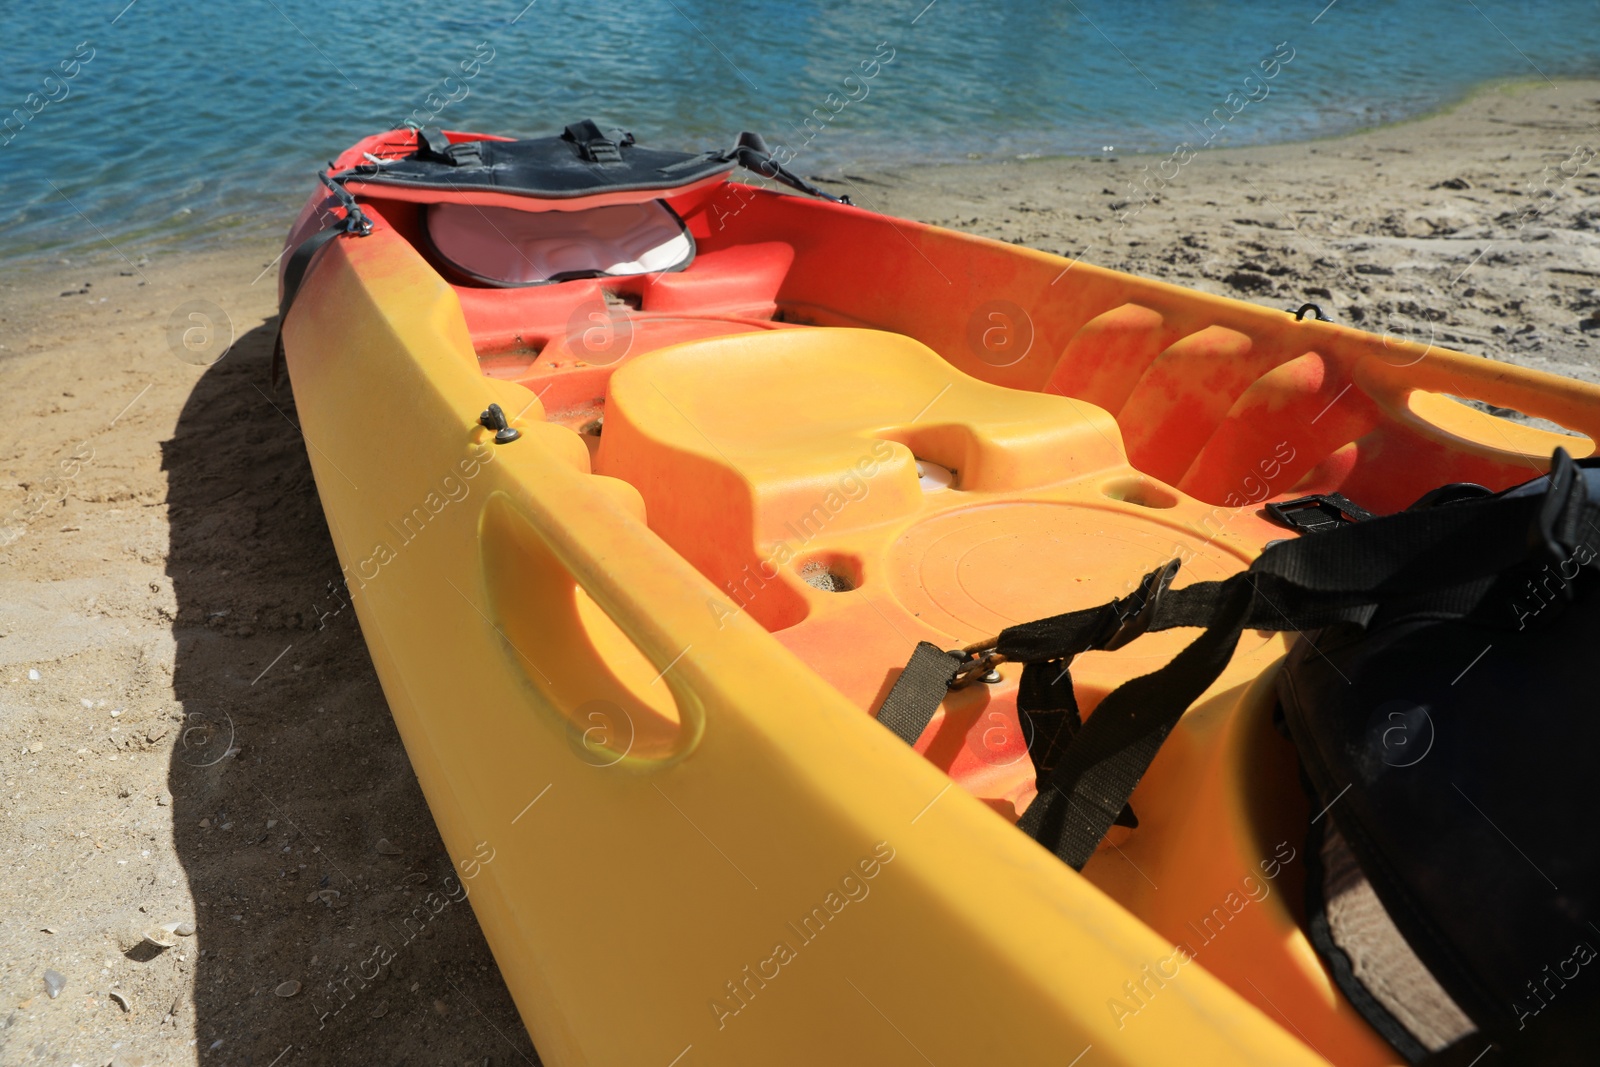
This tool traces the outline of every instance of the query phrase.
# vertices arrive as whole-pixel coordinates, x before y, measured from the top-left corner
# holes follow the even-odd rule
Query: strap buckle
[[[588,119],[565,127],[562,137],[576,145],[583,160],[601,164],[622,162],[621,148],[635,143],[632,134],[621,130],[613,130],[610,137],[604,135],[593,121]]]
[[[1151,628],[1165,594],[1181,568],[1181,559],[1173,558],[1157,569],[1145,575],[1132,593],[1103,605],[1098,610],[1104,618],[1099,624],[1098,635],[1076,647],[1079,651],[1120,649]],[[975,642],[949,654],[960,661],[949,687],[955,690],[978,680],[990,682],[999,681],[993,674],[995,666],[1010,660],[998,648],[1000,637]],[[1054,657],[1063,668],[1070,667],[1075,654]]]
[[[1300,533],[1312,533],[1325,531],[1349,524],[1371,520],[1375,515],[1338,493],[1309,495],[1291,500],[1265,504],[1265,511],[1275,521]]]
[[[978,681],[993,682],[1000,680],[994,674],[996,665],[1007,661],[1007,657],[997,650],[997,637],[970,644],[949,654],[963,658],[948,686],[954,690]]]
[[[483,151],[484,141],[465,141],[451,144],[445,154],[452,166],[463,167],[482,167],[484,163]]]
[[[1145,575],[1137,589],[1126,597],[1112,601],[1108,606],[1116,626],[1107,637],[1095,644],[1096,649],[1110,651],[1121,648],[1148,630],[1152,624],[1165,593],[1181,568],[1181,560],[1175,557],[1160,568]]]

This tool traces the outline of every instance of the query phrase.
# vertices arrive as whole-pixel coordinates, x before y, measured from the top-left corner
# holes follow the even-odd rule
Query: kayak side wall
[[[1372,333],[1180,287],[976,236],[801,198],[753,193],[745,209],[702,239],[703,247],[759,241],[785,241],[796,248],[796,262],[778,296],[779,305],[807,322],[882,328],[914,336],[967,374],[1004,386],[1064,393],[1102,406],[1118,419],[1134,466],[1213,504],[1236,506],[1243,501],[1298,492],[1340,491],[1377,512],[1396,511],[1439,484],[1467,480],[1502,489],[1545,469],[1557,445],[1579,458],[1591,454],[1600,435],[1600,386],[1447,350],[1431,338]],[[1549,420],[1583,436],[1554,433],[1473,409],[1450,398],[1458,396]]]

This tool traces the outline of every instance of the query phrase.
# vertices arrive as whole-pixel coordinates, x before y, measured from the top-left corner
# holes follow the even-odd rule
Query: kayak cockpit
[[[480,284],[497,287],[544,285],[582,278],[624,277],[686,269],[694,257],[695,245],[681,219],[661,200],[560,210],[532,211],[454,203],[436,204],[423,209],[423,226],[431,249],[450,270]]]
[[[405,239],[454,290],[482,372],[488,377],[520,384],[539,397],[550,420],[578,429],[592,426],[603,412],[606,383],[617,366],[644,353],[686,341],[786,327],[778,296],[797,255],[793,244],[781,241],[731,242],[715,231],[705,189],[643,202],[541,211],[454,203],[431,205],[371,195],[365,210]]]
[[[1249,541],[1195,535],[1206,508],[1142,476],[1127,463],[1117,425],[1104,410],[1066,397],[1004,389],[960,373],[919,341],[887,331],[838,328],[751,332],[673,346],[632,359],[611,376],[594,473],[622,479],[640,491],[652,529],[727,595],[721,618],[746,611],[864,711],[879,708],[910,648],[920,640],[951,648],[1033,619],[1097,604],[1126,593],[1130,582],[1178,554],[1186,559],[1183,583],[1224,578],[1245,568],[1254,553]],[[1017,708],[1015,679],[956,690],[915,746],[969,790],[1013,818],[1034,794],[1034,771]],[[1073,669],[1081,693],[1098,694],[1116,687],[1134,663],[1153,669],[1183,646],[1187,635],[1175,632],[1154,636],[1115,658],[1086,654]],[[1252,639],[1240,660],[1260,671],[1281,651],[1281,641]]]

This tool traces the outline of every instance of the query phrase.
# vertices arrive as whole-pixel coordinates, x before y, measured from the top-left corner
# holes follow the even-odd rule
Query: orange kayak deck
[[[1194,535],[1209,509],[1139,474],[1124,458],[1117,424],[1100,408],[1062,396],[1018,392],[955,373],[929,348],[903,335],[868,330],[811,328],[744,334],[674,346],[631,360],[612,377],[594,470],[638,487],[653,530],[817,672],[865,711],[876,710],[918,640],[956,648],[1015,624],[1104,602],[1129,592],[1143,575],[1178,554],[1186,559],[1184,581],[1215,580],[1239,571],[1276,529],[1255,518],[1217,538]],[[1033,796],[1033,771],[1016,708],[1016,678],[960,690],[916,747],[963,786],[1013,819]],[[1085,656],[1074,673],[1088,706],[1132,673],[1152,671],[1186,643],[1185,633],[1154,635],[1125,656]],[[1257,655],[1245,669],[1258,674],[1271,658]],[[720,601],[707,607],[719,621],[730,612]],[[918,475],[931,463],[945,478]]]

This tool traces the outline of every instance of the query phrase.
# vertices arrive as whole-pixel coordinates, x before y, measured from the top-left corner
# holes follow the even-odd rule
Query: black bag
[[[1115,821],[1129,821],[1126,802],[1174,724],[1228,664],[1244,628],[1303,632],[1279,677],[1281,712],[1322,818],[1313,828],[1308,932],[1353,1005],[1411,1063],[1466,1065],[1493,1043],[1502,1055],[1484,1062],[1591,1063],[1600,1041],[1600,924],[1600,852],[1590,827],[1600,803],[1589,787],[1600,748],[1600,710],[1586,656],[1600,649],[1600,465],[1555,452],[1549,474],[1499,494],[1463,485],[1437,490],[1403,513],[1332,527],[1268,547],[1247,571],[1223,581],[1169,589],[1178,561],[1148,575],[1137,592],[1113,603],[1008,628],[992,646],[951,654],[924,643],[892,690],[879,716],[902,737],[915,740],[949,685],[986,672],[1001,659],[1024,662],[1017,708],[1033,718],[1040,793],[1017,825],[1079,870]],[[1144,632],[1183,626],[1207,629],[1165,667],[1118,687],[1081,726],[1068,667],[1078,652],[1119,647]]]
[[[1454,1058],[1465,1064],[1490,1040],[1519,1060],[1537,1064],[1594,1063],[1600,1049],[1600,942],[1600,853],[1593,834],[1595,763],[1600,754],[1600,702],[1586,656],[1600,649],[1600,606],[1594,594],[1600,467],[1577,470],[1559,458],[1553,473],[1478,506],[1445,505],[1441,512],[1472,532],[1486,509],[1539,508],[1519,562],[1490,578],[1381,606],[1365,626],[1342,622],[1298,641],[1279,677],[1280,706],[1317,802],[1332,818],[1313,828],[1308,903],[1311,936],[1351,1003],[1411,1062],[1450,1062],[1449,1046],[1463,1045]]]

